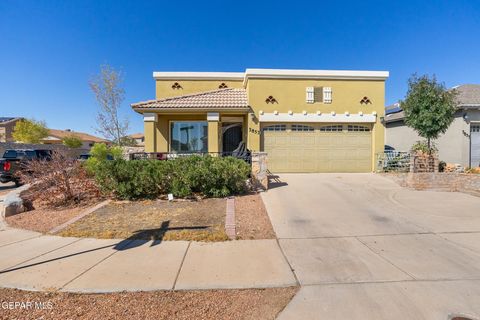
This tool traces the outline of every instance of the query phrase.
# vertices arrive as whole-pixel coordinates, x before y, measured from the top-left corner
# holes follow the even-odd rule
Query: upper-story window
[[[331,87],[307,87],[306,90],[306,102],[309,103],[324,103],[328,104],[332,102],[332,91]]]

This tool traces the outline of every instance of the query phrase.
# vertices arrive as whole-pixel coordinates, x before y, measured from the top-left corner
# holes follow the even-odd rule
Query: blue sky
[[[124,71],[126,96],[122,114],[131,119],[131,132],[143,131],[142,117],[130,110],[129,103],[154,98],[154,83],[151,71],[242,71],[246,68],[267,68],[389,70],[391,75],[386,84],[386,103],[393,103],[405,96],[407,78],[414,72],[434,74],[448,86],[466,83],[480,83],[480,1],[289,1],[124,1],[84,0],[80,1],[2,0],[0,4],[0,116],[22,116],[45,120],[51,128],[66,129],[94,133],[94,123],[97,106],[88,86],[88,79],[98,71],[101,64],[107,63]]]

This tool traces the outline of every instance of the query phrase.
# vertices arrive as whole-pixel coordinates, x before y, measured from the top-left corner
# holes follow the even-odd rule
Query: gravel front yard
[[[272,226],[260,194],[252,194],[248,195],[235,197],[235,209],[236,227],[237,239],[247,240],[250,239],[274,239],[276,236]]]
[[[12,289],[0,289],[0,319],[126,319],[226,319],[230,320],[251,319],[259,320],[274,319],[293,297],[298,289],[294,287],[284,288],[229,290],[181,291],[169,291],[99,294],[46,293],[23,291]],[[42,310],[28,309],[20,309],[9,310],[7,305],[11,302],[35,303],[43,303],[46,309]]]
[[[84,210],[88,209],[92,205],[88,205],[79,207],[63,209],[59,209],[43,208],[25,212],[12,216],[6,218],[7,224],[15,228],[26,229],[35,231],[45,233],[77,216]]]

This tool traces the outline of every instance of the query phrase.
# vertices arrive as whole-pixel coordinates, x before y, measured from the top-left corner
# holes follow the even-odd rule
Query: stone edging
[[[29,188],[31,186],[28,184],[12,190],[3,197],[3,208],[1,213],[0,211],[0,219],[3,220],[7,217],[26,211],[23,205],[23,201],[20,196],[21,193]]]
[[[98,204],[83,211],[78,215],[66,222],[48,231],[49,234],[54,234],[65,229],[65,228],[93,212],[109,204],[112,201],[109,199]]]
[[[229,197],[228,199],[227,197],[226,210],[226,215],[225,230],[227,235],[231,240],[235,240],[236,239],[236,235],[235,214],[235,198],[233,197]]]

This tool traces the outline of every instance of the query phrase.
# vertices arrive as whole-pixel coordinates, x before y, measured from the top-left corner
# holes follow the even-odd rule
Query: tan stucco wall
[[[228,88],[241,88],[243,84],[242,80],[235,81],[229,80],[228,81],[224,80],[156,80],[156,99],[178,96],[200,92],[215,90],[219,89],[219,86],[222,82],[226,84]],[[176,82],[178,82],[182,88],[180,89],[172,89],[172,85]]]
[[[470,144],[468,134],[470,134],[470,122],[476,122],[480,122],[480,111],[476,110],[471,110],[467,112],[470,121],[466,122],[463,118],[464,111],[457,112],[454,120],[445,134],[441,136],[434,142],[439,150],[439,159],[448,163],[456,163],[466,167],[469,166],[470,154]],[[399,151],[409,151],[412,145],[417,141],[424,140],[412,129],[404,125],[402,121],[387,124],[386,135],[386,144],[394,148]]]
[[[384,116],[385,92],[385,82],[378,80],[373,81],[361,80],[313,80],[279,79],[249,79],[247,85],[249,104],[258,120],[260,110],[269,113],[276,111],[283,113],[290,111],[297,114],[306,111],[311,114],[320,111],[325,114],[334,111],[338,114],[348,112],[352,114],[360,112],[367,113],[377,112],[377,122],[373,125],[372,136],[372,169],[374,164],[375,154],[383,151],[384,145],[384,127],[379,118]],[[332,104],[319,103],[310,104],[306,102],[306,87],[332,87]],[[259,133],[260,127],[257,120],[249,118],[249,126],[248,147],[253,151],[260,151],[260,143],[261,137]],[[366,96],[373,102],[367,105],[360,104],[360,100]],[[271,104],[264,101],[269,96],[273,96],[278,103]]]

